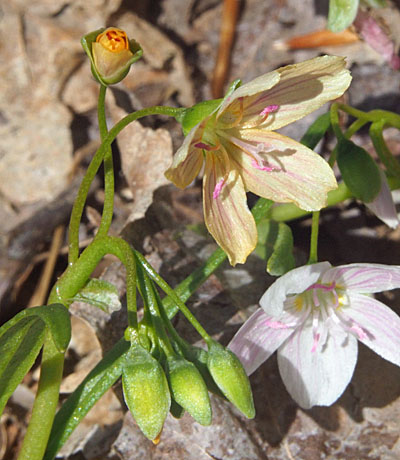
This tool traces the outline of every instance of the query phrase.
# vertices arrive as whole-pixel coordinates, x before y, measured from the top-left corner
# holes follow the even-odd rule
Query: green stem
[[[337,107],[341,110],[347,113],[356,118],[362,119],[368,122],[374,122],[378,121],[385,120],[385,125],[389,125],[394,127],[400,130],[400,115],[393,112],[382,110],[372,110],[368,112],[364,112],[360,110],[354,108],[345,104],[336,103]]]
[[[383,136],[383,131],[385,123],[384,119],[379,121],[372,123],[370,127],[369,133],[375,149],[380,159],[387,169],[388,172],[400,178],[400,165],[399,161],[395,158],[387,146]]]
[[[26,434],[17,460],[25,460],[42,459],[46,448],[57,406],[59,395],[59,390],[63,372],[64,354],[58,351],[49,333],[48,333],[44,343],[43,350],[39,386],[33,407],[32,414]]]
[[[343,133],[340,127],[339,121],[338,104],[334,102],[331,106],[330,111],[331,125],[333,129],[335,135],[338,140],[343,139]]]
[[[317,263],[318,259],[317,252],[318,244],[319,222],[320,211],[317,211],[312,213],[312,224],[311,231],[310,252],[309,257],[308,264],[312,264]]]
[[[88,168],[80,186],[71,214],[69,228],[69,264],[73,264],[78,260],[79,254],[79,227],[87,196],[92,182],[109,148],[116,137],[128,124],[145,116],[158,114],[163,115],[177,117],[184,109],[170,107],[154,106],[129,114],[122,119],[110,130],[99,148],[96,152]]]
[[[211,343],[211,338],[195,317],[190,311],[174,290],[168,284],[154,269],[141,253],[134,251],[136,258],[143,268],[147,274],[153,281],[157,283],[164,292],[169,296],[186,318],[196,330],[205,341],[207,344]]]
[[[104,202],[101,222],[96,236],[101,237],[107,235],[107,234],[112,222],[114,205],[114,172],[112,152],[111,147],[106,150],[104,157]],[[104,141],[108,133],[105,111],[105,104],[106,86],[101,85],[100,87],[98,103],[98,119],[101,141]]]
[[[144,308],[150,312],[151,322],[155,330],[158,343],[167,357],[175,354],[171,344],[165,331],[161,313],[157,302],[157,298],[154,291],[154,286],[147,274],[141,267],[138,267],[138,285],[144,304]]]

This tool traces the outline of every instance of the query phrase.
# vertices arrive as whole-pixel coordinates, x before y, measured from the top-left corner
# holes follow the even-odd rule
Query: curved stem
[[[60,302],[68,306],[69,300],[83,287],[101,259],[108,253],[113,254],[121,260],[127,271],[126,281],[127,289],[127,297],[128,319],[130,326],[137,328],[136,299],[136,263],[129,244],[120,238],[108,236],[95,240],[85,249],[74,265],[70,265],[53,288],[50,294],[48,303]],[[59,390],[62,377],[64,358],[64,354],[59,352],[55,346],[53,340],[48,336],[44,343],[40,379],[31,418],[18,460],[42,459],[50,433],[59,397]]]
[[[90,186],[101,164],[107,151],[118,134],[130,123],[145,116],[157,114],[169,116],[178,117],[185,109],[174,108],[172,107],[154,106],[129,114],[122,119],[109,131],[102,144],[96,152],[88,168],[80,186],[71,214],[69,228],[69,265],[73,264],[78,260],[79,254],[79,225]]]
[[[111,225],[113,215],[114,203],[114,172],[112,152],[111,147],[106,150],[104,157],[104,202],[101,222],[96,235],[97,237],[106,236]],[[101,84],[100,88],[98,104],[98,120],[101,140],[103,142],[108,133],[105,111],[105,96],[107,87]]]

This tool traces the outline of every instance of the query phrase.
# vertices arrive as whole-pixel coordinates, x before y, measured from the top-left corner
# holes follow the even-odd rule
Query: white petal
[[[278,364],[281,375],[287,389],[294,400],[302,407],[307,409],[315,405],[331,405],[339,398],[352,378],[357,359],[357,339],[334,325],[330,326],[328,339],[321,351],[311,351],[314,340],[312,326],[308,325],[300,328],[278,349]]]
[[[385,359],[399,366],[400,366],[400,318],[395,312],[385,305],[372,297],[360,294],[353,293],[349,295],[350,307],[342,311],[359,325],[366,334],[364,337],[360,337],[359,340]]]
[[[370,203],[365,203],[368,208],[381,220],[387,225],[391,228],[395,229],[399,225],[399,221],[393,199],[392,194],[387,181],[385,174],[380,170],[381,180],[381,189],[377,197]]]
[[[276,280],[267,290],[261,298],[260,301],[260,305],[268,315],[277,317],[282,313],[284,302],[289,294],[297,294],[301,293],[314,283],[318,281],[322,274],[332,266],[329,262],[322,262],[316,264],[308,265],[296,268],[290,271]]]
[[[321,278],[322,283],[330,283],[335,282],[338,287],[351,291],[363,293],[371,293],[400,288],[400,266],[394,266],[379,264],[373,264],[362,263],[358,264],[351,264],[330,268]]]
[[[258,309],[243,325],[235,335],[227,347],[236,354],[242,363],[248,375],[252,374],[258,367],[274,353],[278,348],[293,332],[293,327],[285,326],[285,322],[291,322],[292,318],[288,315],[283,314],[278,321],[283,327],[271,327],[270,324],[277,323],[276,318],[269,317],[262,309]]]

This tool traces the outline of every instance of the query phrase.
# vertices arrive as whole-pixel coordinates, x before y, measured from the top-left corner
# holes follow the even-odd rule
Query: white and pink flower
[[[179,187],[184,188],[190,184],[205,164],[203,183],[203,199],[205,222],[209,231],[227,254],[232,265],[244,262],[257,243],[257,231],[253,217],[247,206],[246,194],[247,190],[276,202],[292,202],[304,210],[312,211],[321,209],[326,203],[327,192],[337,187],[334,175],[328,164],[316,153],[299,143],[273,131],[299,119],[322,106],[325,102],[340,97],[350,84],[351,77],[343,58],[334,56],[322,56],[300,63],[283,67],[260,77],[238,88],[223,100],[215,110],[190,130],[182,145],[175,155],[171,166],[166,172],[166,177]]]
[[[240,359],[249,375],[277,350],[279,370],[288,392],[301,407],[309,408],[315,405],[330,405],[338,399],[352,378],[357,358],[359,340],[385,359],[400,366],[400,317],[391,309],[369,294],[400,288],[400,266],[390,266],[375,264],[354,264],[332,267],[327,261],[297,268],[280,277],[265,293],[259,302],[261,306],[245,323],[231,341],[229,347]]]

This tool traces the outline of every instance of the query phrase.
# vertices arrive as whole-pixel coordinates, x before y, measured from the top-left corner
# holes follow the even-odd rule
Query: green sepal
[[[46,325],[39,317],[31,316],[26,316],[10,326],[1,328],[0,347],[0,414],[1,414],[9,398],[15,390],[18,385],[34,363],[44,341]]]
[[[166,366],[167,376],[173,398],[181,407],[185,410],[199,423],[204,426],[210,425],[212,421],[212,413],[210,401],[206,385],[199,371],[194,364],[176,355],[172,355],[167,358]]]
[[[94,279],[90,279],[86,285],[69,301],[77,301],[86,303],[94,306],[105,312],[110,313],[121,309],[121,304],[117,288],[111,283],[104,280]]]
[[[265,219],[258,224],[258,243],[255,249],[255,253],[262,259],[267,261],[266,269],[269,274],[275,276],[281,276],[295,267],[295,261],[293,253],[293,237],[292,232],[289,226],[283,222],[277,222],[269,219]]]
[[[91,70],[94,77],[100,84],[106,86],[120,82],[128,73],[132,64],[142,57],[143,51],[139,43],[132,39],[129,40],[129,48],[132,54],[131,59],[124,64],[119,73],[111,78],[105,78],[99,74],[94,61],[92,50],[92,45],[96,40],[97,36],[103,32],[107,28],[102,28],[84,35],[81,39],[81,44],[84,50],[88,56],[90,60],[91,64]]]
[[[352,24],[357,14],[358,8],[359,0],[330,0],[329,4],[329,8],[327,28],[333,32],[341,32]]]
[[[171,403],[171,398],[167,380],[163,370],[158,361],[152,357],[150,353],[140,346],[133,343],[122,372],[122,379],[124,399],[132,415],[143,433],[148,439],[153,440],[157,438],[162,430],[165,419],[168,414]]]
[[[252,393],[249,380],[243,367],[240,361],[235,354],[216,342],[212,342],[209,346],[208,363],[208,368],[212,377],[226,398],[248,418],[254,418],[255,414],[255,410]]]
[[[189,132],[194,127],[208,116],[210,115],[218,108],[222,101],[222,99],[203,101],[195,105],[184,110],[179,121],[182,126],[183,134],[186,136]]]
[[[71,329],[70,316],[67,308],[61,304],[50,304],[26,309],[17,314],[0,328],[0,338],[9,329],[15,325],[23,319],[31,317],[37,318],[42,321],[49,331],[56,347],[60,353],[65,352],[71,339]]]
[[[349,140],[343,138],[338,140],[337,149],[337,163],[341,173],[344,182],[352,194],[363,202],[368,203],[372,202],[380,192],[381,186],[381,179],[378,167],[370,155],[361,147]]]

